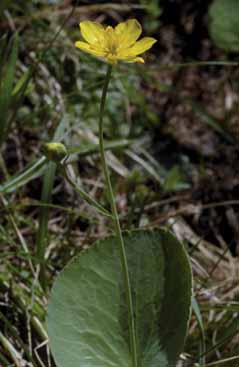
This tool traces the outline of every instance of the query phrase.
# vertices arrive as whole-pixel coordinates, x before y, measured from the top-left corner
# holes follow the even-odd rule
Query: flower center
[[[117,35],[114,30],[111,26],[108,26],[105,30],[105,36],[106,46],[105,44],[106,51],[108,54],[108,55],[113,57],[116,56],[119,45],[119,43]]]

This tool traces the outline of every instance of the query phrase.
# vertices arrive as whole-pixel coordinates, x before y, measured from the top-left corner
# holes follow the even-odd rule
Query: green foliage
[[[228,51],[239,52],[239,0],[214,0],[210,8],[209,13],[210,21],[209,28],[211,36],[213,40],[218,47]]]
[[[145,16],[144,23],[144,29],[148,31],[149,32],[153,32],[157,30],[160,24],[159,17],[161,16],[162,10],[160,3],[160,0],[140,0],[140,2],[145,8],[145,9],[147,16]]]
[[[163,186],[163,191],[166,193],[173,191],[179,191],[183,189],[186,189],[190,186],[185,182],[185,178],[183,173],[179,166],[175,166],[167,173]]]
[[[77,366],[92,367],[109,367],[128,366],[132,365],[129,347],[128,317],[123,278],[116,238],[112,237],[99,241],[88,250],[81,253],[64,269],[57,279],[53,287],[48,312],[48,328],[52,352],[59,367],[73,367]],[[184,344],[190,312],[192,279],[190,266],[183,245],[177,241],[173,235],[161,229],[160,231],[139,231],[131,232],[124,236],[131,283],[137,336],[139,365],[143,367],[159,367],[174,366]]]
[[[0,147],[7,133],[7,129],[9,128],[8,123],[8,115],[11,102],[12,93],[13,89],[14,77],[17,59],[18,51],[18,36],[17,33],[14,37],[13,42],[11,53],[7,61],[6,65],[4,65],[0,71],[0,129]]]

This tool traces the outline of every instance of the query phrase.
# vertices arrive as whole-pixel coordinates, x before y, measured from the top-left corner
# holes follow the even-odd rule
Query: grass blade
[[[0,117],[1,115],[0,124],[0,146],[1,146],[5,138],[7,132],[8,112],[11,102],[12,93],[13,87],[16,64],[18,52],[18,42],[19,44],[18,34],[14,35],[12,50],[10,55],[8,64],[4,73],[5,77],[1,79],[0,90]]]
[[[86,144],[83,144],[80,146],[69,147],[67,150],[68,150],[69,154],[78,154],[81,156],[86,156],[92,154],[99,153],[99,145],[94,143],[90,143]],[[133,141],[126,139],[120,139],[122,140],[117,140],[107,141],[105,144],[105,149],[108,150],[119,150],[127,147],[133,143]]]
[[[206,357],[205,353],[206,349],[205,338],[205,333],[204,326],[201,313],[200,308],[197,301],[195,297],[193,297],[192,300],[192,309],[196,317],[200,331],[201,336],[200,341],[200,353],[199,362],[201,366],[204,366],[206,363]]]
[[[0,186],[0,193],[11,193],[11,192],[16,190],[30,181],[42,175],[46,168],[46,164],[47,160],[45,157],[41,157],[41,158],[36,160],[32,162],[24,168],[24,170],[15,175],[9,180],[1,185]]]

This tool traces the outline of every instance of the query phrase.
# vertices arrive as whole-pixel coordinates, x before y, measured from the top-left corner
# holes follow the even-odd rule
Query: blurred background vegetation
[[[69,148],[68,168],[70,176],[105,206],[104,184],[97,152],[97,120],[100,96],[106,65],[100,61],[75,49],[74,42],[80,38],[78,23],[86,19],[114,25],[129,18],[137,18],[143,26],[143,34],[157,38],[158,42],[147,55],[145,65],[120,64],[115,68],[107,102],[105,125],[105,136],[109,150],[108,155],[123,228],[168,226],[187,246],[193,265],[196,298],[187,341],[179,366],[203,366],[212,362],[227,366],[238,366],[239,310],[238,266],[239,243],[239,170],[238,162],[239,112],[238,98],[239,80],[239,2],[235,0],[156,0],[112,1],[2,0],[0,4],[0,192],[0,243],[1,247],[0,278],[0,366],[53,366],[44,323],[48,293],[55,275],[72,257],[99,237],[111,232],[110,224],[85,203],[61,176],[54,163],[48,163],[42,151],[43,142],[61,141]],[[39,283],[39,265],[45,268],[47,276],[45,284]]]

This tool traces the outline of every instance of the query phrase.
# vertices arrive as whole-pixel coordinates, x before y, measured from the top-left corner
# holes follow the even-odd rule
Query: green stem
[[[129,273],[127,260],[124,242],[121,229],[119,218],[114,195],[111,182],[110,175],[107,164],[105,154],[104,140],[103,129],[103,117],[106,98],[107,92],[112,70],[112,66],[108,64],[108,67],[102,92],[100,108],[99,123],[99,143],[102,166],[103,166],[103,171],[106,183],[106,187],[109,201],[111,205],[112,219],[114,226],[116,235],[118,238],[120,257],[125,286],[126,294],[126,299],[128,307],[128,318],[130,338],[131,347],[131,351],[133,359],[133,367],[137,367],[138,363],[137,355],[137,351],[136,334],[134,316],[133,309],[133,305]]]
[[[49,237],[48,229],[49,217],[49,207],[40,207],[39,226],[37,233],[36,244],[37,258],[37,262],[40,267],[39,277],[40,283],[43,289],[46,290],[47,288],[46,263],[45,254],[48,243]],[[41,196],[41,202],[46,204],[47,203],[51,203],[52,198],[52,194],[55,177],[56,169],[56,164],[53,162],[48,162],[47,169],[44,175]]]

